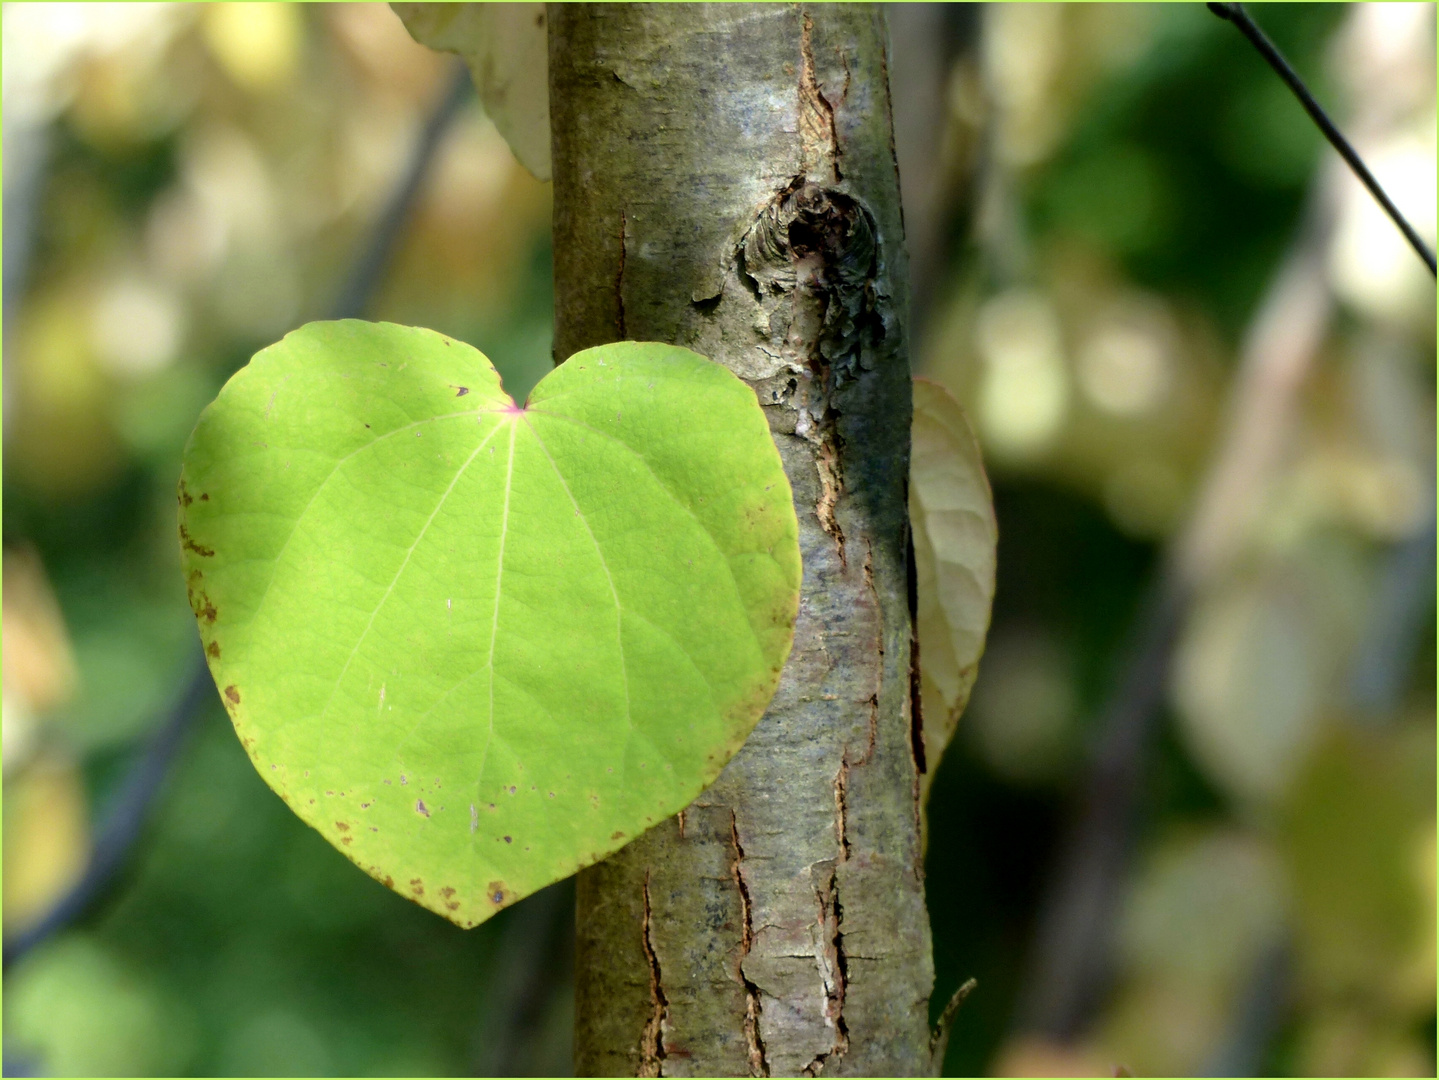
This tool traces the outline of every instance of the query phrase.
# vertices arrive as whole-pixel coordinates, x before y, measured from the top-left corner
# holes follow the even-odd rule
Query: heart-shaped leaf
[[[350,321],[309,324],[257,355],[204,412],[185,452],[179,510],[184,569],[212,671],[240,738],[263,777],[299,815],[375,878],[462,926],[474,925],[510,903],[601,858],[689,803],[739,748],[771,698],[792,641],[801,565],[790,489],[754,392],[722,367],[676,346],[627,342],[583,351],[545,377],[522,410],[504,393],[492,364],[478,351],[429,330]]]
[[[916,628],[919,641],[924,747],[928,769],[923,779],[923,796],[971,694],[987,633],[995,587],[997,527],[990,490],[977,441],[959,404],[938,384],[925,379],[915,379],[910,491],[910,510],[915,552],[917,596]]]

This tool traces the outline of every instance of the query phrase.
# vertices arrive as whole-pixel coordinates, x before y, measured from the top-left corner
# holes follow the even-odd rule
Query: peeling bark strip
[[[911,401],[905,332],[907,285],[889,109],[883,13],[868,5],[575,5],[549,7],[558,359],[623,334],[690,347],[726,365],[756,389],[794,490],[805,573],[793,652],[768,713],[717,782],[683,813],[582,874],[578,883],[576,1065],[579,1075],[749,1076],[926,1075],[932,1068],[926,1019],[932,971],[914,798],[920,765],[912,749],[912,646],[905,488]]]

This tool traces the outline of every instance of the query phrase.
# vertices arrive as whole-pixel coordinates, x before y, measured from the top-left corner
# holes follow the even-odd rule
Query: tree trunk
[[[911,399],[906,340],[907,273],[890,111],[884,18],[872,5],[549,5],[557,358],[614,339],[656,340],[690,347],[725,365],[753,386],[765,409],[794,492],[805,572],[793,651],[769,711],[718,781],[686,810],[578,877],[576,1064],[580,1075],[928,1075],[932,1069],[927,1022],[932,969],[918,824],[921,770],[906,496]]]

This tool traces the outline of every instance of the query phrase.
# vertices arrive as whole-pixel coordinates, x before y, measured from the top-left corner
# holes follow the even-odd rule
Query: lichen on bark
[[[580,1075],[925,1075],[932,1069],[927,1014],[932,972],[918,827],[910,581],[906,505],[911,397],[905,329],[907,285],[882,12],[869,5],[583,5],[549,6],[555,209],[556,357],[620,337],[683,344],[727,366],[756,389],[794,490],[805,570],[794,649],[771,706],[742,751],[692,807],[579,876],[576,1065]]]

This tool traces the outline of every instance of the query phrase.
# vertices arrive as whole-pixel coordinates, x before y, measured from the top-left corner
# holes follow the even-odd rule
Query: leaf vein
[[[479,443],[466,461],[462,464],[438,501],[434,509],[410,546],[384,593],[372,612],[366,625],[335,682],[325,705],[318,715],[317,720],[323,721],[350,666],[373,626],[376,618],[390,596],[417,548],[452,492],[470,465],[498,431],[501,425],[497,424],[493,430]]]

